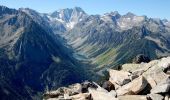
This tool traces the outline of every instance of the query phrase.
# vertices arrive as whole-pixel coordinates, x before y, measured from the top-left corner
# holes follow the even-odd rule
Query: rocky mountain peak
[[[83,11],[85,10],[83,10],[79,7],[74,7],[76,8],[71,8],[61,9],[52,13],[53,14],[49,14],[48,17],[52,22],[56,21],[64,24],[66,28],[71,29],[80,21],[83,21],[81,20],[87,16],[87,14]]]
[[[123,16],[126,17],[133,18],[135,15],[136,17],[136,15],[130,12],[129,12]]]
[[[6,8],[8,7],[1,5],[0,6],[1,11],[5,9],[8,9]]]
[[[115,11],[110,13],[111,15],[117,17],[115,18],[120,18],[121,16],[118,11]]]
[[[75,7],[72,9],[78,12],[81,12],[85,14],[85,11],[80,7]]]
[[[121,16],[118,11],[113,11],[115,12],[105,13],[104,16],[108,16],[113,17],[120,18]]]
[[[51,16],[52,17],[58,18],[63,20],[64,21],[69,22],[71,18],[71,17],[81,14],[87,14],[79,7],[73,7],[75,8],[71,8],[61,9],[52,13]]]
[[[16,13],[16,10],[15,9],[11,9],[5,6],[0,5],[0,16],[3,14],[9,14]]]

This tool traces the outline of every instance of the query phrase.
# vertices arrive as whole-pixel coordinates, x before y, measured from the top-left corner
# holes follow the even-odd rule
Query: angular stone
[[[147,97],[148,96],[140,95],[127,95],[123,96],[119,96],[118,99],[121,100],[148,100]]]
[[[113,96],[116,97],[117,95],[116,91],[115,90],[111,90],[108,94]]]
[[[44,97],[47,98],[55,98],[53,97],[57,98],[62,97],[69,98],[69,96],[81,93],[81,88],[82,90],[81,84],[77,83],[78,84],[74,84],[67,87],[61,87],[54,91],[50,91],[49,93],[44,94]]]
[[[82,88],[81,84],[77,83],[72,85],[71,85],[67,88],[70,88],[73,94],[74,93],[81,93],[82,89]]]
[[[109,72],[110,76],[109,81],[112,83],[116,83],[121,86],[130,82],[131,81],[130,76],[131,74],[129,72],[121,71],[114,70],[110,70]]]
[[[91,100],[91,95],[88,93],[81,93],[76,95],[70,96],[71,100]]]
[[[152,88],[156,86],[156,83],[154,79],[150,76],[149,75],[146,79],[151,87]]]
[[[155,87],[151,90],[151,93],[165,93],[169,92],[170,88],[170,84],[161,84],[163,85],[159,85]]]
[[[148,83],[144,77],[141,76],[135,79],[131,82],[123,86],[117,90],[116,91],[118,96],[127,94],[132,95],[137,94],[143,90],[147,85]]]
[[[100,91],[90,88],[88,89],[90,94],[92,95],[92,99],[95,100],[117,100],[119,99],[115,98],[115,94],[114,96],[113,94],[108,92]]]
[[[158,64],[158,66],[160,66],[164,69],[166,69],[170,67],[170,57],[165,57],[167,58],[162,58]]]
[[[148,71],[148,69],[149,69],[153,66],[158,63],[158,60],[154,60],[148,63],[142,63],[141,62],[140,67],[136,68],[138,69],[132,70],[132,73],[138,75],[139,76],[143,74],[143,73]]]
[[[141,67],[141,64],[124,64],[123,63],[122,68],[123,71],[127,71],[130,72],[128,71],[132,72],[137,69]]]
[[[148,94],[149,98],[152,100],[163,100],[164,98],[162,95],[158,94]]]
[[[71,100],[71,96],[70,98],[69,94],[64,94],[64,99],[67,100]]]
[[[157,93],[169,93],[170,91],[170,77],[167,78],[163,80],[161,80],[163,81],[158,84],[152,89],[151,88],[151,92],[152,94]]]
[[[155,64],[142,74],[147,80],[147,81],[152,84],[150,84],[153,88],[156,82],[156,84],[157,84],[161,82],[162,80],[167,78],[169,76],[163,72],[163,68],[160,66],[159,67],[157,62],[157,64]]]

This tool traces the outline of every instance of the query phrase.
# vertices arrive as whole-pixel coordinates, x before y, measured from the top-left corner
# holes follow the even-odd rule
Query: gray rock
[[[135,95],[139,93],[144,89],[146,88],[144,87],[146,87],[148,83],[144,77],[142,76],[139,77],[135,79],[131,82],[123,86],[117,90],[116,91],[118,96],[129,94],[130,95],[134,95],[135,93]]]
[[[119,99],[115,98],[115,94],[111,92],[112,93],[110,93],[106,91],[94,90],[96,89],[89,88],[89,90],[88,88],[89,92],[92,96],[93,100],[117,100]]]
[[[127,95],[123,96],[119,96],[118,99],[121,100],[148,100],[147,97],[148,96],[140,95]]]
[[[115,90],[111,90],[109,93],[109,95],[111,95],[115,97],[117,96],[117,94]]]
[[[164,98],[162,95],[158,94],[150,94],[148,95],[151,100],[163,100]]]
[[[81,93],[81,88],[82,90],[81,84],[77,83],[78,84],[74,84],[67,87],[61,87],[54,91],[50,91],[50,92],[44,94],[44,98],[71,98],[69,96],[75,95]]]
[[[76,95],[70,96],[71,100],[92,100],[91,95],[88,93],[81,93]]]
[[[128,72],[124,71],[110,70],[109,72],[110,76],[109,81],[114,84],[115,83],[116,83],[121,86],[130,82],[131,80],[130,76],[132,75]]]
[[[170,84],[161,84],[163,85],[159,85],[155,87],[152,89],[151,88],[151,93],[165,93],[169,92],[170,88]]]
[[[169,93],[170,91],[170,77],[166,78],[168,79],[161,80],[163,81],[158,84],[152,89],[151,88],[151,93],[154,93],[152,94],[157,93]]]

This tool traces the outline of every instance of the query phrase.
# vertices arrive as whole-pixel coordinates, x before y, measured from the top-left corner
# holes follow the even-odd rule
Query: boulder
[[[162,58],[158,64],[159,67],[160,65],[163,69],[167,69],[170,68],[170,57],[165,57],[167,58]]]
[[[67,100],[71,100],[71,96],[70,98],[69,94],[64,94],[64,99]],[[61,99],[61,98],[60,97],[60,99]]]
[[[157,83],[155,81],[151,76],[148,76],[146,79],[148,82],[151,88],[155,87]]]
[[[110,93],[106,91],[101,91],[90,88],[88,89],[90,94],[91,94],[93,100],[119,100],[115,97],[114,93],[110,92],[112,93]]]
[[[71,100],[92,100],[91,97],[92,96],[88,93],[81,93],[76,95],[70,96]]]
[[[146,62],[146,63],[150,62],[150,58],[142,54],[137,55],[133,60],[133,63],[137,63]]]
[[[111,90],[115,90],[115,88],[113,84],[109,81],[107,81],[103,83],[102,88],[103,88],[110,92]]]
[[[116,91],[115,90],[111,90],[108,94],[113,96],[116,97],[117,95]]]
[[[158,60],[154,60],[148,63],[142,63],[138,66],[141,66],[135,69],[131,70],[132,73],[140,76],[141,75],[145,72],[146,72],[152,67],[157,64],[158,64]]]
[[[130,64],[123,64],[122,66],[122,70],[125,71],[129,71],[127,72],[132,71],[132,73],[134,69],[135,70],[143,66],[140,65],[142,64],[134,64],[128,63]]]
[[[170,88],[170,84],[161,84],[163,85],[159,85],[155,87],[151,90],[151,93],[165,93],[169,92]]]
[[[63,97],[68,98],[69,98],[69,96],[81,93],[82,88],[81,85],[82,84],[76,83],[78,84],[74,84],[67,87],[61,87],[54,91],[50,91],[50,92],[44,94],[44,98],[65,98]]]
[[[75,94],[81,93],[82,89],[82,85],[78,83],[71,85],[68,86],[68,87],[74,95]]]
[[[170,77],[167,78],[163,80],[161,81],[163,82],[158,83],[155,87],[151,89],[151,92],[152,94],[157,93],[169,93],[170,91]]]
[[[147,97],[148,96],[140,95],[127,95],[123,96],[119,96],[118,99],[121,100],[148,100]]]
[[[131,74],[129,72],[121,71],[114,70],[110,70],[109,72],[110,76],[109,81],[114,84],[115,83],[121,86],[123,86],[123,85],[128,83],[132,80],[130,78]]]
[[[163,67],[159,65],[161,64],[159,64],[161,60],[160,61],[158,60],[153,62],[156,62],[150,65],[153,65],[150,67],[142,74],[147,80],[152,87],[152,89],[155,85],[155,82],[157,84],[161,82],[162,80],[167,78],[169,76],[163,72]]]
[[[148,83],[144,77],[142,76],[139,77],[135,79],[131,82],[123,86],[117,90],[116,91],[118,96],[127,94],[132,95],[140,93],[147,85]]]
[[[163,100],[164,98],[162,95],[158,94],[148,94],[147,96],[152,100]]]

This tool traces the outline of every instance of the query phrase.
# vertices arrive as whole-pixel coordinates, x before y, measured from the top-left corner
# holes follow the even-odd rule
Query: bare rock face
[[[49,97],[54,98],[63,97],[69,95],[67,96],[75,95],[81,93],[82,88],[81,84],[77,83],[77,84],[70,85],[69,87],[61,87],[54,91],[51,91],[45,94],[44,95],[45,98],[51,98]]]
[[[121,96],[117,98],[120,100],[148,100],[147,97],[148,96],[138,95],[124,95],[126,96]]]
[[[163,100],[164,98],[162,95],[158,94],[150,94],[148,95],[151,100]]]
[[[70,98],[72,100],[91,100],[91,95],[88,93],[81,93],[76,95],[70,96]]]
[[[170,77],[168,77],[168,78],[164,80],[155,86],[151,91],[151,93],[169,93],[170,91]]]
[[[129,95],[133,95],[137,94],[143,90],[147,85],[148,83],[144,77],[142,76],[139,77],[135,79],[131,82],[123,86],[116,91],[118,96],[129,94]]]
[[[111,70],[110,70],[109,72],[110,76],[109,81],[114,84],[115,83],[121,86],[130,82],[131,80],[130,76],[132,75],[128,72],[123,71]]]
[[[111,93],[105,91],[101,91],[89,88],[89,92],[92,96],[93,100],[118,100],[115,96],[113,92],[113,95],[111,91]]]

